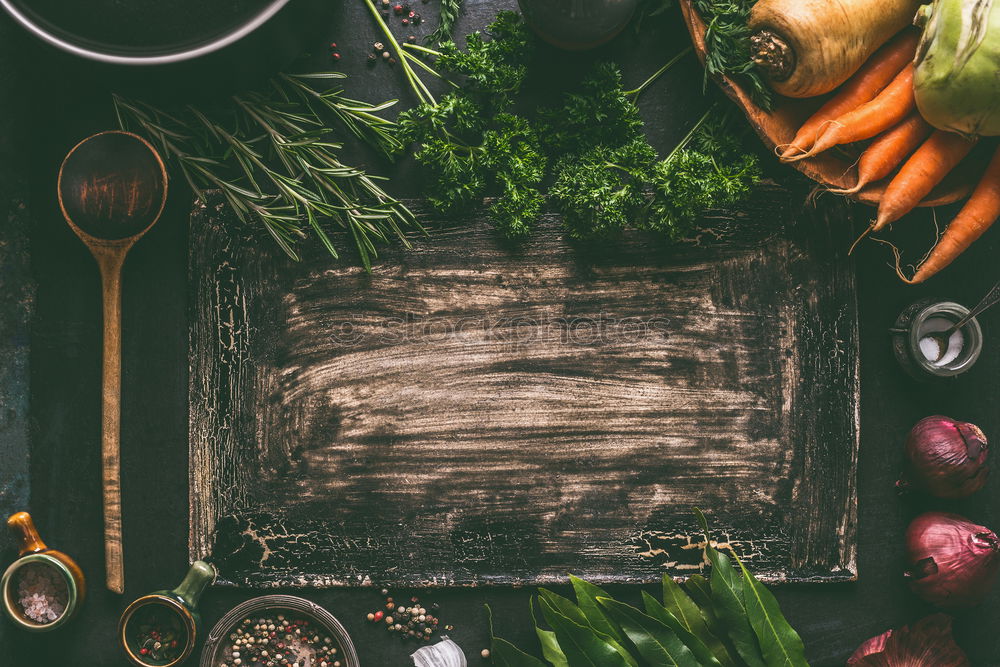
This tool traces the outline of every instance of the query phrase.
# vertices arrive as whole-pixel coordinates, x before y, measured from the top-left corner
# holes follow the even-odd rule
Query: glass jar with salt
[[[929,379],[954,377],[968,370],[976,363],[982,350],[983,342],[982,331],[976,317],[969,317],[969,309],[955,302],[926,299],[912,304],[901,313],[891,329],[893,349],[896,357],[902,367],[912,376],[919,379]]]

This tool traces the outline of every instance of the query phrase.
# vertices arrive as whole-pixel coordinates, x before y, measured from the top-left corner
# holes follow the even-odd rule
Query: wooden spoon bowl
[[[769,113],[758,107],[742,89],[729,77],[722,76],[715,79],[725,94],[739,106],[766,147],[773,151],[778,146],[790,143],[801,124],[826,101],[828,97],[797,99],[775,96],[775,108]],[[848,188],[854,185],[856,178],[853,159],[849,159],[833,151],[827,151],[814,157],[789,163],[793,167],[822,186],[830,188]],[[955,202],[968,195],[970,179],[962,177],[961,169],[952,177],[948,178],[921,202],[919,206],[935,206]],[[680,0],[680,7],[696,52],[703,65],[706,57],[705,31],[706,27],[690,0]],[[863,203],[877,206],[885,189],[885,182],[877,182],[848,197]]]

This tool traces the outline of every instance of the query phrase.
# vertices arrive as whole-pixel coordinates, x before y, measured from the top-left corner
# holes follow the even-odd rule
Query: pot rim
[[[47,553],[41,552],[28,554],[20,557],[10,564],[0,579],[0,592],[3,608],[8,617],[20,627],[30,632],[46,632],[56,629],[64,624],[72,617],[78,603],[79,593],[75,578],[70,570],[61,560]],[[44,624],[38,623],[25,619],[22,614],[12,607],[12,599],[7,595],[14,573],[22,567],[33,562],[42,562],[58,571],[62,575],[67,587],[67,602],[63,613],[56,619],[50,623]]]
[[[86,47],[53,33],[28,16],[14,0],[0,0],[0,5],[24,28],[41,40],[68,53],[91,60],[118,65],[142,66],[172,64],[189,60],[212,53],[232,44],[253,32],[269,20],[292,0],[274,0],[254,17],[220,36],[194,46],[163,54],[143,56],[139,55],[131,56],[98,49]]]

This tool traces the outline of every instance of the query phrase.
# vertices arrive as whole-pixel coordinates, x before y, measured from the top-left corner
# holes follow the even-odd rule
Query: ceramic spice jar
[[[85,580],[82,571],[72,558],[61,552],[47,547],[40,537],[29,514],[25,512],[17,512],[7,519],[7,526],[18,535],[20,540],[19,558],[8,567],[0,580],[4,612],[19,627],[30,632],[44,632],[57,629],[70,620],[83,602],[86,590]]]
[[[119,640],[129,660],[140,667],[172,667],[186,660],[193,650],[201,625],[201,619],[197,609],[200,598],[206,587],[216,580],[216,571],[213,566],[203,561],[194,561],[182,582],[174,589],[155,592],[141,597],[132,602],[124,612],[119,623]]]

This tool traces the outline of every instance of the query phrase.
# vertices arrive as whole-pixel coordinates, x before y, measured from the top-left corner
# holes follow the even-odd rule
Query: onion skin
[[[966,497],[981,489],[987,481],[989,470],[987,463],[988,445],[986,437],[977,426],[940,415],[934,415],[920,420],[909,433],[905,445],[907,468],[897,485],[899,489],[916,488],[937,497],[952,499]]]
[[[752,31],[751,50],[755,61],[768,80],[773,90],[782,95],[798,98],[817,96],[831,91],[853,75],[877,49],[910,23],[922,2],[918,0],[760,0],[752,8],[748,25]]]
[[[941,667],[966,667],[970,664],[967,657],[954,640],[951,632],[952,618],[940,613],[922,619],[911,626],[905,626],[897,630],[890,630],[863,643],[847,661],[848,667]]]
[[[907,556],[910,568],[906,573],[911,589],[924,600],[941,607],[967,607],[980,604],[995,581],[1000,565],[1000,539],[988,528],[975,524],[958,515],[944,512],[927,512],[913,519],[906,533]]]

